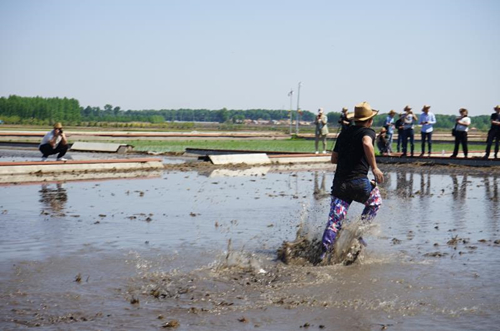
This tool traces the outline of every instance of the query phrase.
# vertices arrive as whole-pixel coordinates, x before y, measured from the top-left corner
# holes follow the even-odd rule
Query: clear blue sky
[[[347,1],[286,1],[256,0],[239,1],[145,0],[0,0],[0,97],[14,94],[23,96],[70,97],[78,99],[83,106],[103,106],[108,103],[127,109],[227,108],[232,109],[289,109],[289,89],[294,88],[293,108],[296,108],[297,84],[302,81],[300,108],[314,111],[319,107],[338,112],[344,105],[350,108],[364,100],[384,112],[393,109],[400,111],[408,103],[418,110],[425,104],[430,104],[434,113],[457,114],[460,107],[467,107],[472,115],[490,114],[494,105],[500,104],[500,0]]]

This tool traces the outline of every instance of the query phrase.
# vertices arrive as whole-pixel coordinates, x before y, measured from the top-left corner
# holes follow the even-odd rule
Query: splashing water
[[[311,264],[316,265],[323,265],[340,264],[349,265],[355,262],[362,251],[363,245],[360,239],[364,235],[375,232],[373,231],[379,227],[376,224],[368,223],[360,218],[348,223],[346,222],[338,235],[332,250],[328,252],[324,259],[320,261],[320,256],[322,252],[322,232],[312,230],[308,228],[302,220],[300,224],[294,241],[289,242],[285,240],[277,252],[278,258],[286,264],[301,265]]]

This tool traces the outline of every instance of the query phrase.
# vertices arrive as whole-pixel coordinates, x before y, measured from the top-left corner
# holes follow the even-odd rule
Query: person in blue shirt
[[[422,113],[420,116],[419,123],[421,126],[421,154],[418,156],[420,157],[424,156],[425,152],[425,144],[427,140],[428,146],[428,156],[430,157],[432,150],[432,140],[433,126],[436,122],[435,115],[428,110],[432,107],[428,105],[424,105],[422,109]]]
[[[390,111],[383,124],[383,127],[388,131],[386,132],[387,146],[386,151],[390,156],[393,151],[392,150],[392,145],[394,130],[395,125],[394,124],[394,118],[396,113],[394,110],[390,110]]]

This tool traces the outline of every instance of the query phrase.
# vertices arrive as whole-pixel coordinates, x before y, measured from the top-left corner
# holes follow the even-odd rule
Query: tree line
[[[24,97],[12,95],[8,97],[0,97],[0,120],[8,124],[19,124],[50,125],[56,122],[62,122],[66,125],[84,125],[89,122],[139,122],[160,123],[177,121],[186,122],[213,122],[224,123],[228,122],[239,123],[246,119],[255,120],[288,120],[292,116],[295,121],[297,112],[293,111],[291,115],[288,110],[251,109],[244,110],[228,109],[211,110],[207,109],[165,109],[155,110],[151,109],[139,110],[126,110],[107,104],[102,108],[89,106],[81,107],[78,100],[65,98]],[[434,128],[451,129],[455,124],[455,116],[436,114],[437,123]],[[472,126],[480,130],[487,130],[490,125],[490,115],[485,115],[471,117]],[[330,112],[327,115],[330,128],[338,126],[340,113]],[[300,116],[300,121],[313,122],[316,115],[308,110],[302,110]],[[374,127],[381,127],[388,114],[380,114],[374,118]]]

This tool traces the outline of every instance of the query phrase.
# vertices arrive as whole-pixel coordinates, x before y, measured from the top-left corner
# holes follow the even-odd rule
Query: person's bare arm
[[[54,148],[57,140],[58,135],[56,130],[55,132],[54,130],[54,134],[52,138],[52,139],[49,140],[49,144]]]
[[[67,145],[68,143],[65,133],[62,133],[61,136],[62,139],[61,142],[62,145]]]
[[[363,147],[365,155],[374,175],[377,182],[379,183],[383,183],[384,179],[383,174],[377,166],[375,156],[373,144],[372,140],[370,136],[364,136],[363,139]]]
[[[331,159],[331,163],[333,164],[337,164],[338,160],[338,153],[333,151],[332,151]]]

